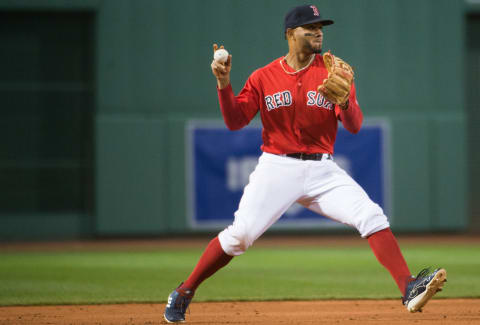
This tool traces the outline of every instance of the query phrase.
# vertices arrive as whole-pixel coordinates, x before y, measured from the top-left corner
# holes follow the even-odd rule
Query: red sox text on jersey
[[[266,106],[268,111],[281,107],[291,106],[292,102],[292,96],[289,90],[284,91],[275,93],[274,95],[269,95],[265,96],[265,100]],[[307,95],[307,106],[315,106],[332,110],[334,109],[334,105],[324,98],[322,94],[315,91],[308,91],[306,95]]]

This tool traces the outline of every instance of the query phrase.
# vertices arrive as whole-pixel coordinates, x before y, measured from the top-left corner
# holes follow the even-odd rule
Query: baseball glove
[[[328,52],[323,54],[323,60],[328,72],[328,78],[323,81],[322,85],[318,86],[317,91],[321,93],[327,99],[331,102],[338,105],[344,105],[348,100],[352,83],[354,78],[354,73],[352,68],[348,63]]]

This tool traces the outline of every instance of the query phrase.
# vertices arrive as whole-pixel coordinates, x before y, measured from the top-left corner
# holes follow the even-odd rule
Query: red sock
[[[390,272],[402,294],[404,296],[408,279],[411,277],[411,274],[399,247],[396,239],[390,229],[389,227],[373,234],[368,237],[369,244],[379,262]]]
[[[220,244],[218,237],[215,237],[208,245],[197,264],[193,271],[188,278],[179,288],[187,288],[193,291],[206,279],[212,275],[220,269],[229,263],[233,256],[227,255],[223,250]]]

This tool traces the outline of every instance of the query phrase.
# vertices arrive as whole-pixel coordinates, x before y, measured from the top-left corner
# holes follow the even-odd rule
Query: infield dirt
[[[308,301],[252,302],[192,303],[187,318],[187,324],[240,324],[244,325],[253,324],[320,324],[324,325],[337,324],[357,325],[364,324],[426,324],[447,325],[454,324],[467,325],[480,324],[480,299],[440,299],[429,302],[423,313],[409,314],[398,300],[360,300]],[[163,319],[164,304],[117,304],[115,305],[83,305],[61,306],[30,306],[0,307],[0,324],[4,325],[9,324],[27,325],[34,324],[71,324],[94,325],[121,324],[131,325],[136,324],[150,325],[166,323]]]

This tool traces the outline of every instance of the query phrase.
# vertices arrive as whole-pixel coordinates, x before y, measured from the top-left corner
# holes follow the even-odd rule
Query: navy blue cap
[[[303,5],[299,6],[293,8],[286,14],[284,22],[285,32],[289,28],[294,28],[300,26],[319,22],[323,24],[323,26],[330,25],[335,21],[322,18],[319,11],[316,6],[312,5]]]

